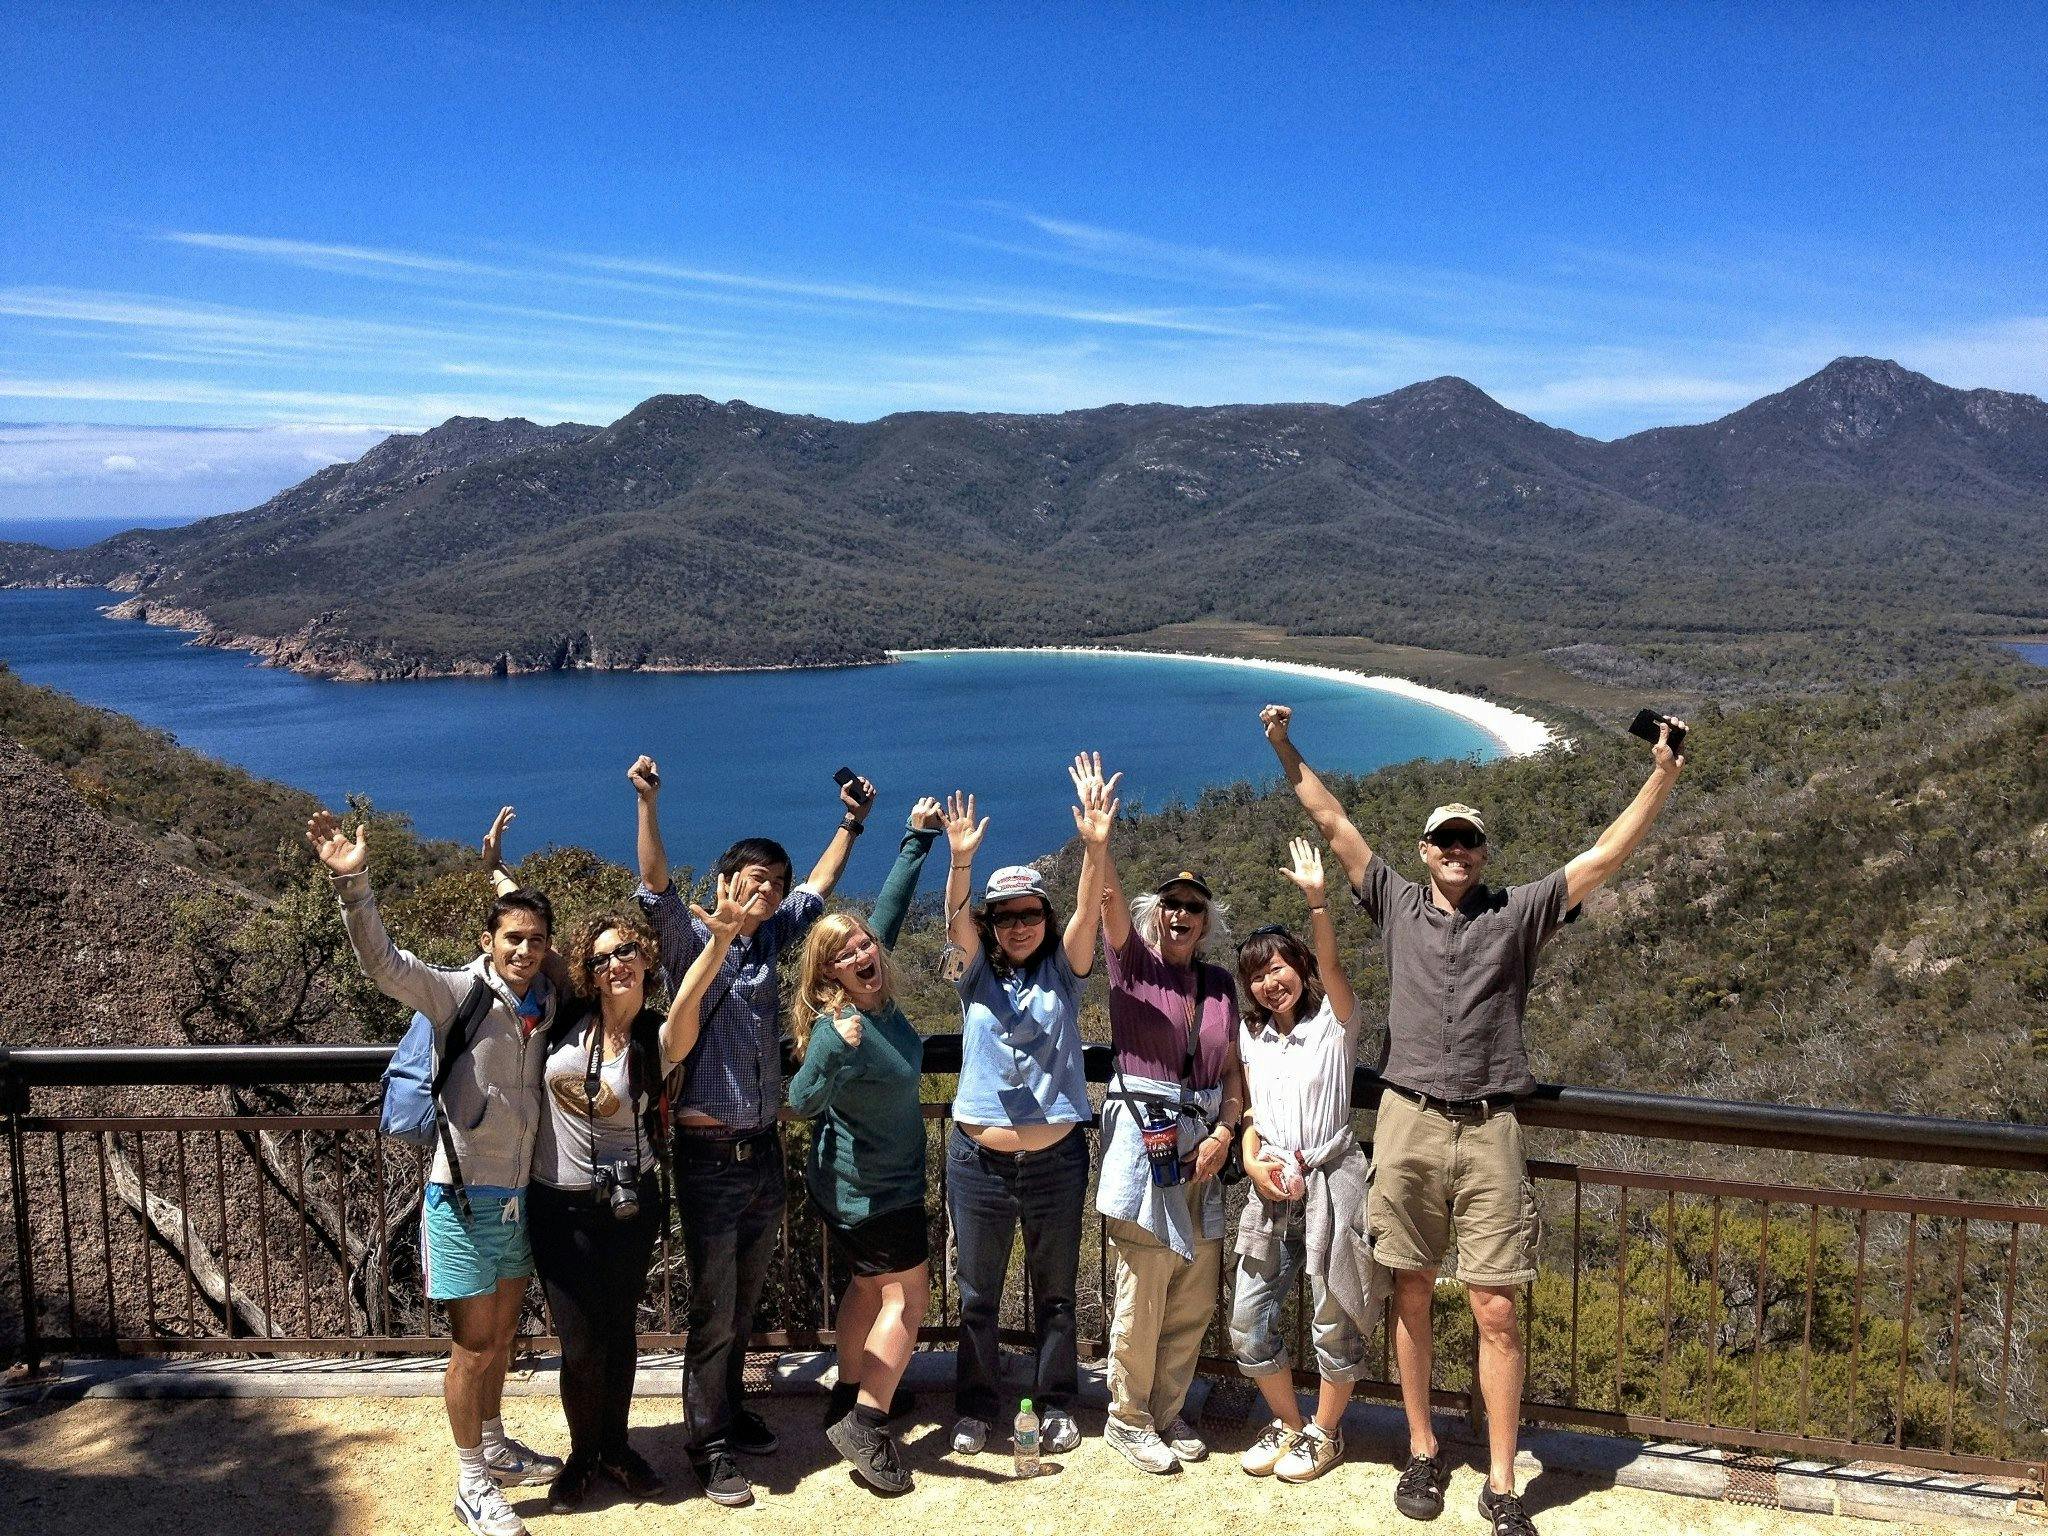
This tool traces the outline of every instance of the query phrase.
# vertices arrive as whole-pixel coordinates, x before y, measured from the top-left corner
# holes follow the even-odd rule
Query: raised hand
[[[1078,803],[1072,810],[1077,832],[1085,844],[1100,848],[1108,843],[1120,803],[1114,792],[1121,778],[1121,771],[1106,780],[1102,778],[1099,754],[1078,754],[1069,769]]]
[[[1305,839],[1297,837],[1290,841],[1291,866],[1282,869],[1282,873],[1301,890],[1309,906],[1313,908],[1326,905],[1326,885],[1321,850]]]
[[[851,783],[840,788],[840,799],[847,812],[856,820],[863,822],[875,802],[876,790],[872,783],[863,777],[856,776]]]
[[[516,815],[514,808],[508,805],[499,810],[481,842],[481,853],[486,870],[493,870],[503,866],[503,839],[506,831]]]
[[[746,912],[747,905],[758,883],[742,874],[717,877],[714,907],[709,911],[693,903],[690,910],[716,938],[729,942],[737,933]]]
[[[1263,707],[1260,712],[1260,722],[1266,738],[1276,748],[1287,741],[1292,712],[1289,706],[1274,704]]]
[[[307,827],[307,837],[318,859],[335,875],[346,876],[361,872],[367,865],[366,826],[359,826],[352,839],[343,829],[339,818],[329,811],[323,809],[310,818]]]
[[[976,821],[975,796],[956,790],[949,796],[945,806],[944,825],[954,859],[959,860],[971,858],[978,848],[986,832],[988,820],[985,816]]]
[[[832,1017],[832,1026],[847,1046],[855,1049],[860,1045],[863,1034],[863,1019],[861,1013],[850,1003],[846,1003]]]
[[[627,776],[637,795],[643,799],[650,799],[659,794],[660,777],[656,761],[650,756],[643,754],[636,758],[627,771]]]
[[[916,801],[910,813],[911,824],[921,830],[939,830],[944,824],[943,810],[940,801],[935,797],[923,796]]]
[[[1658,772],[1674,773],[1681,769],[1684,761],[1683,755],[1674,752],[1668,742],[1674,728],[1681,732],[1687,731],[1686,722],[1680,719],[1671,718],[1660,721],[1658,741],[1652,746],[1653,764]]]

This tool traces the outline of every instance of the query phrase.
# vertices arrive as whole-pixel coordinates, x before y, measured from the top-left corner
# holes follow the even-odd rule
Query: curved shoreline
[[[886,652],[891,661],[906,657],[987,654],[1042,655],[1073,655],[1186,661],[1253,669],[1332,682],[1390,693],[1443,710],[1478,726],[1496,741],[1505,757],[1529,756],[1557,747],[1569,750],[1572,744],[1555,726],[1534,716],[1491,701],[1389,675],[1367,674],[1339,667],[1255,657],[1226,656],[1213,653],[1136,650],[1119,647],[1070,645],[1025,647],[960,647],[894,650]]]

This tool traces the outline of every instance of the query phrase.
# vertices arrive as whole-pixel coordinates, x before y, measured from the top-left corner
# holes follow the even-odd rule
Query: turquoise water
[[[1303,716],[1295,735],[1318,766],[1355,772],[1419,757],[1495,757],[1498,743],[1472,723],[1407,698],[1323,680],[1178,660],[1046,655],[918,656],[890,666],[731,674],[574,673],[375,684],[344,684],[251,665],[245,655],[191,646],[179,632],[99,616],[105,591],[0,591],[0,655],[23,677],[167,730],[186,746],[339,803],[351,791],[410,815],[424,834],[475,841],[501,802],[520,810],[508,844],[513,857],[549,843],[574,843],[631,863],[634,807],[623,770],[643,750],[661,762],[666,840],[672,860],[702,867],[737,836],[763,832],[788,844],[802,874],[838,819],[832,770],[846,763],[878,784],[877,834],[859,844],[846,888],[875,889],[893,855],[896,829],[916,794],[971,788],[991,821],[979,868],[1032,859],[1058,848],[1072,833],[1066,761],[1085,747],[1125,774],[1123,798],[1155,809],[1214,785],[1277,777],[1255,715],[1263,702],[1288,702]]]

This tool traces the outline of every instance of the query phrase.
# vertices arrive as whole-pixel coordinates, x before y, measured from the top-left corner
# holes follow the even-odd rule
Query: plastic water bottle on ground
[[[1029,1398],[1022,1400],[1013,1427],[1014,1467],[1015,1475],[1020,1478],[1036,1477],[1041,1471],[1039,1429],[1039,1420]]]

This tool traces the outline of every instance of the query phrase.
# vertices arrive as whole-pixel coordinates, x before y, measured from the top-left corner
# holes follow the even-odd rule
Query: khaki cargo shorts
[[[1374,1131],[1368,1226],[1378,1260],[1395,1270],[1439,1270],[1454,1237],[1458,1253],[1457,1280],[1469,1285],[1508,1287],[1534,1281],[1539,1229],[1533,1186],[1527,1171],[1519,1120],[1511,1107],[1484,1117],[1454,1119],[1389,1087],[1383,1090]]]

